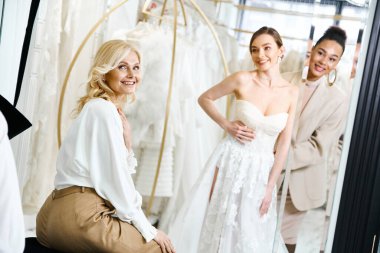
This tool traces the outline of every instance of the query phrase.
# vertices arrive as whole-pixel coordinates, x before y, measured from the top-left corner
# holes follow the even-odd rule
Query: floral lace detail
[[[267,214],[261,217],[259,211],[266,189],[268,178],[274,162],[273,148],[279,132],[274,133],[272,126],[270,133],[261,129],[257,125],[256,132],[256,138],[251,142],[244,144],[238,142],[229,136],[223,140],[219,147],[220,148],[219,157],[216,165],[219,169],[212,197],[208,206],[206,215],[203,223],[198,250],[201,253],[225,252],[248,253],[272,253],[275,232],[277,223],[276,198],[276,188],[272,194],[272,201]],[[286,118],[280,115],[278,117],[268,118],[266,124],[271,124],[270,120],[276,121],[275,125],[281,120],[281,126],[285,126]]]

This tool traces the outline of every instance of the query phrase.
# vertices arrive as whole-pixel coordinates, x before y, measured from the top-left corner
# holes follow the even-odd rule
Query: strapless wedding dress
[[[271,204],[266,215],[260,217],[259,209],[264,196],[268,179],[274,160],[274,146],[279,133],[284,129],[288,117],[288,113],[281,113],[265,116],[253,103],[243,100],[235,100],[235,118],[256,131],[256,136],[253,141],[243,144],[228,136],[221,141],[209,159],[203,171],[191,191],[190,196],[174,217],[169,228],[169,235],[177,251],[181,253],[270,253],[274,252],[274,243],[277,221],[276,198],[277,194],[276,189],[273,191]],[[209,202],[209,196],[215,168],[219,169],[213,193]],[[280,245],[276,253],[287,251],[280,239]]]

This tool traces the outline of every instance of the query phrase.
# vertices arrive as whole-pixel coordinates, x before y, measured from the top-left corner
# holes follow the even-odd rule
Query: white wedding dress
[[[274,160],[273,150],[278,135],[285,127],[288,116],[286,112],[265,116],[253,103],[243,100],[235,100],[235,118],[256,131],[256,137],[252,142],[241,144],[229,136],[223,139],[213,152],[197,182],[192,189],[189,197],[173,219],[168,231],[177,252],[184,253],[270,253],[274,252],[275,233],[277,224],[276,195],[276,188],[273,192],[271,204],[266,215],[260,218],[259,209],[264,196],[268,179]],[[215,167],[219,170],[211,199],[209,202],[209,195],[215,170]],[[280,239],[280,245],[276,253],[284,253],[286,249]]]

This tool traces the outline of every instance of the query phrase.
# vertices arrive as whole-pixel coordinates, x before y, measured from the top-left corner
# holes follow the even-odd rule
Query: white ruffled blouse
[[[57,174],[55,178],[55,189],[62,189],[74,185],[94,188],[99,196],[111,202],[115,208],[117,217],[126,222],[133,224],[143,236],[147,242],[151,241],[156,235],[157,231],[150,223],[141,209],[142,199],[141,195],[136,191],[131,175],[135,170],[137,163],[132,151],[129,153],[124,143],[122,123],[116,107],[113,103],[102,99],[93,99],[86,103],[78,117],[74,122],[67,134],[58,153],[57,164]]]

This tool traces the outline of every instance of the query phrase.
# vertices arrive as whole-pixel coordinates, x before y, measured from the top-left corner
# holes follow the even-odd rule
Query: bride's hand
[[[225,128],[225,130],[235,139],[241,143],[248,142],[252,141],[255,137],[255,133],[253,130],[253,129],[247,127],[243,122],[239,121],[231,121]]]
[[[128,150],[131,150],[132,145],[131,130],[130,125],[123,111],[119,108],[117,109],[122,122],[123,130],[123,134],[124,142]]]
[[[260,214],[260,218],[261,217],[267,213],[271,203],[272,199],[273,188],[271,187],[266,187],[266,191],[263,199],[259,210]]]
[[[157,234],[153,240],[154,240],[157,242],[161,249],[162,253],[174,253],[176,252],[171,242],[171,241],[167,235],[163,232],[159,230],[158,229]]]

